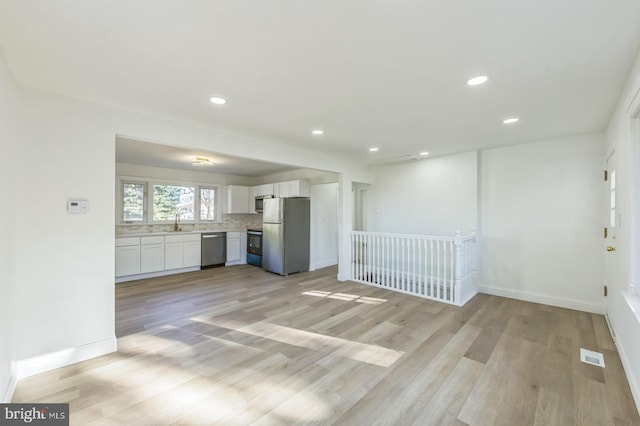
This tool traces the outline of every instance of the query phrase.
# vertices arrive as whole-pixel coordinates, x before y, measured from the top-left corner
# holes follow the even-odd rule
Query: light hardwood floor
[[[640,425],[639,419],[620,361],[602,316],[486,295],[477,295],[463,309],[354,283],[335,281],[336,268],[280,277],[251,266],[236,266],[121,284],[116,287],[116,324],[119,352],[19,381],[13,402],[70,402],[71,424],[148,425],[275,424],[410,425]],[[604,353],[605,369],[579,362],[579,347]]]

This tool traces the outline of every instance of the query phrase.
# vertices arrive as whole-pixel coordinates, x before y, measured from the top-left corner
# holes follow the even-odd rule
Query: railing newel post
[[[454,295],[453,300],[454,304],[460,306],[462,302],[461,293],[462,285],[462,255],[461,251],[462,245],[462,238],[461,231],[457,230],[455,234],[454,242],[455,250],[455,267],[454,276]]]

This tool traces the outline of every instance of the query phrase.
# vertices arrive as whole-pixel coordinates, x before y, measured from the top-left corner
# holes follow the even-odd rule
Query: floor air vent
[[[605,366],[603,355],[602,353],[596,352],[582,348],[580,348],[580,358],[582,362],[604,368]]]

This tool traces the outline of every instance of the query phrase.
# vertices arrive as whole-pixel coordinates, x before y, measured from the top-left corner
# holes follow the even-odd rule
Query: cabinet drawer
[[[128,237],[124,238],[116,238],[115,245],[116,247],[131,246],[140,245],[140,238],[138,237]]]
[[[163,244],[164,242],[164,237],[162,236],[150,236],[146,237],[141,237],[140,240],[140,244],[142,245],[159,244]]]
[[[165,239],[165,243],[170,243],[183,242],[184,240],[184,236],[182,235],[168,235],[164,237]]]

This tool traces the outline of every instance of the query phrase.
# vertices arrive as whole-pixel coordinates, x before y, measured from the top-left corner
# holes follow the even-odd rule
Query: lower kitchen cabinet
[[[199,270],[201,261],[200,250],[200,232],[191,234],[161,235],[154,235],[138,237],[120,237],[115,240],[115,272],[116,282],[120,282],[187,271]]]
[[[226,246],[227,257],[225,265],[229,265],[246,264],[246,232],[227,232],[227,248]]]
[[[178,269],[184,267],[184,242],[169,242],[165,244],[164,270]]]
[[[201,234],[195,234],[191,235],[184,235],[184,267],[195,267],[201,265]]]
[[[131,275],[139,274],[141,270],[140,265],[141,256],[140,255],[140,239],[136,237],[131,238],[120,238],[116,239],[115,256],[115,273],[116,277],[121,277]]]
[[[150,273],[164,270],[164,250],[165,252],[164,239],[162,236],[152,236],[148,237],[140,237],[140,273]]]

